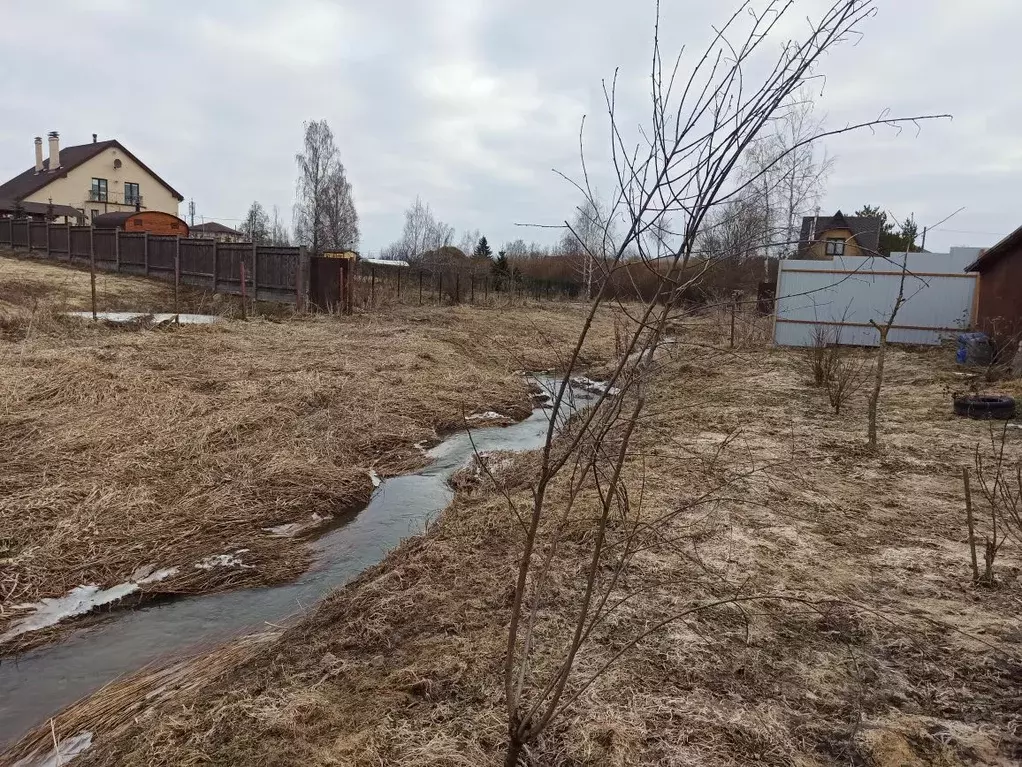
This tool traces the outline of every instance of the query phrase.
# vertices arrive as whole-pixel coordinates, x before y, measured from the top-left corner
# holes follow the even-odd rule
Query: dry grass
[[[81,583],[112,587],[143,565],[180,568],[180,576],[155,584],[142,598],[278,582],[302,572],[309,560],[301,543],[269,537],[261,528],[349,512],[365,503],[371,491],[370,467],[386,477],[422,461],[413,444],[459,426],[463,412],[493,409],[524,416],[529,410],[528,390],[515,369],[554,367],[583,319],[579,306],[535,307],[508,312],[465,307],[406,309],[379,316],[293,318],[132,331],[59,318],[58,311],[82,302],[82,274],[35,262],[0,260],[0,325],[10,331],[0,342],[0,633],[23,613],[11,606],[62,595]],[[165,286],[131,278],[110,278],[123,307],[167,310]],[[195,569],[202,558],[243,548],[248,568]],[[2,649],[10,652],[50,638],[45,631],[22,635]],[[612,341],[597,341],[587,352],[595,364],[612,354]]]
[[[948,391],[962,382],[943,353],[891,350],[878,453],[865,450],[865,397],[856,396],[837,418],[800,373],[796,353],[761,349],[722,354],[697,338],[666,365],[637,437],[642,453],[626,465],[632,487],[644,480],[644,509],[660,514],[754,463],[761,470],[732,486],[720,503],[678,520],[668,532],[678,543],[635,561],[622,587],[636,596],[597,631],[578,664],[581,676],[598,667],[635,632],[679,607],[739,591],[765,600],[698,614],[648,638],[603,676],[533,750],[530,763],[548,765],[864,765],[894,767],[1016,764],[1022,756],[1021,635],[1016,618],[1020,587],[1009,566],[1020,561],[1018,548],[1006,554],[1000,589],[973,589],[970,580],[958,469],[988,427],[952,417]],[[410,540],[277,639],[244,653],[229,645],[184,676],[183,689],[162,690],[159,677],[143,677],[109,689],[56,718],[56,731],[65,738],[87,728],[99,735],[81,765],[224,764],[365,765],[497,765],[506,736],[500,676],[512,578],[520,536],[501,497],[469,484],[428,535]],[[582,520],[568,542],[541,617],[544,641],[555,644],[568,628],[588,540]],[[525,504],[533,458],[522,455],[500,469],[504,488]],[[549,501],[555,505],[567,489],[554,486]],[[46,743],[48,728],[26,745]],[[766,600],[778,594],[806,602]]]

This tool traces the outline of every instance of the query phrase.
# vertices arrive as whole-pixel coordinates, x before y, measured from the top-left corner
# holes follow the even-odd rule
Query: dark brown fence
[[[208,239],[193,239],[6,218],[0,220],[0,245],[28,249],[31,253],[57,262],[88,265],[93,258],[98,269],[171,281],[219,293],[240,294],[263,301],[296,303],[303,308],[308,306],[310,262],[304,247],[256,246],[250,243],[221,243]],[[372,310],[396,303],[409,305],[470,304],[511,305],[526,300],[559,300],[579,298],[580,286],[573,280],[535,278],[514,269],[498,274],[490,264],[466,260],[465,264],[446,264],[442,266],[405,266],[378,261],[358,261],[353,271],[352,297],[355,307]],[[328,301],[322,309],[334,310],[334,302]]]
[[[308,292],[308,260],[303,247],[258,246],[248,243],[221,243],[206,239],[183,239],[178,237],[125,232],[118,230],[5,218],[0,220],[0,245],[23,248],[58,262],[86,264],[94,260],[96,268],[100,269],[173,281],[221,293],[246,295],[257,300],[305,304]]]

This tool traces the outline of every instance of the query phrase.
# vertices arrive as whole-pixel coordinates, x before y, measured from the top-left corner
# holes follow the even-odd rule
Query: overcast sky
[[[417,194],[459,232],[478,228],[495,243],[518,238],[552,241],[554,232],[516,227],[516,222],[555,224],[570,215],[577,198],[552,169],[577,174],[579,121],[586,113],[591,154],[607,155],[600,80],[619,67],[624,102],[637,107],[647,91],[653,0],[342,0],[230,0],[160,3],[131,0],[4,0],[0,25],[0,175],[4,180],[33,165],[33,137],[58,129],[64,145],[88,142],[93,132],[122,142],[196,205],[198,217],[236,225],[254,199],[290,220],[295,184],[295,163],[304,120],[326,118],[334,131],[362,218],[362,251],[376,250],[399,236],[404,210]],[[897,114],[950,112],[955,119],[901,132],[865,132],[830,142],[828,150],[838,157],[823,207],[851,212],[868,201],[925,226],[963,206],[967,209],[927,237],[928,249],[990,244],[1022,224],[1022,138],[1021,57],[1015,53],[1022,24],[1022,2],[1012,0],[878,0],[878,16],[866,23],[860,43],[835,50],[822,65],[827,81],[817,108],[831,127],[875,117],[887,107]],[[667,49],[704,43],[711,23],[721,21],[732,4],[726,0],[667,0],[664,27]],[[798,0],[791,26],[820,7],[822,0]]]

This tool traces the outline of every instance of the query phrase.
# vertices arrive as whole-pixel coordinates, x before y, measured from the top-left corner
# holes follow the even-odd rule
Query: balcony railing
[[[139,194],[130,194],[124,195],[114,192],[99,190],[94,188],[88,190],[86,201],[92,203],[102,203],[131,206],[143,206],[143,197]]]

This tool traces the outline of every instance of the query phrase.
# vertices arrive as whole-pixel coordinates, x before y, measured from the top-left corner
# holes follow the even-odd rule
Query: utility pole
[[[189,202],[189,206],[190,226],[194,228],[195,222],[195,203],[193,198]]]

